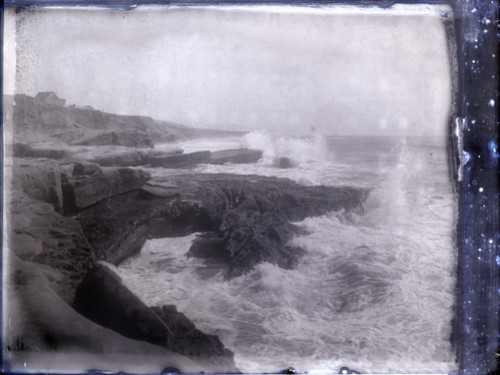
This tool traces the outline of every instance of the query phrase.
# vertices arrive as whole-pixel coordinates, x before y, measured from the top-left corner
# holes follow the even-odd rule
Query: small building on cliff
[[[53,92],[39,92],[35,97],[35,101],[42,104],[56,105],[60,105],[64,106],[66,104],[66,100],[58,98],[56,94]]]

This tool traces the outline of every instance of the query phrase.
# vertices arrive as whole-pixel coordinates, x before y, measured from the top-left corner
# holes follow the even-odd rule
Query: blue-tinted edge
[[[456,241],[458,253],[456,316],[453,325],[453,336],[459,367],[459,373],[477,375],[498,372],[498,365],[494,356],[500,342],[500,241],[499,208],[500,204],[499,183],[499,93],[498,62],[500,35],[498,27],[498,0],[461,0],[454,2],[432,1],[329,1],[319,0],[313,1],[255,0],[239,1],[187,0],[181,1],[121,0],[117,1],[89,0],[4,0],[0,15],[3,27],[4,7],[93,6],[124,10],[133,9],[139,5],[184,5],[279,4],[319,6],[325,4],[339,3],[349,5],[371,5],[388,7],[396,3],[450,4],[455,11],[455,22],[451,33],[455,35],[457,42],[458,79],[454,100],[454,113],[450,114],[450,162],[465,160],[457,153],[459,149],[455,132],[455,119],[459,117],[463,136],[463,150],[470,158],[463,168],[463,178],[460,182],[455,174],[456,186],[459,197],[459,214],[456,232]],[[8,371],[2,357],[2,372]],[[2,26],[2,49],[0,53],[3,61],[3,30]],[[3,127],[2,123],[2,140],[0,148],[3,154]],[[3,87],[3,75],[0,74],[0,87]],[[0,108],[3,120],[3,102]],[[3,177],[3,162],[0,168]]]

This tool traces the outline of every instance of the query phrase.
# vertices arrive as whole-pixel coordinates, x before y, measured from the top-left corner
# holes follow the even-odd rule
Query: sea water
[[[297,224],[307,229],[309,234],[295,237],[291,242],[307,251],[294,270],[285,270],[268,263],[262,263],[246,274],[227,281],[220,274],[207,272],[202,260],[184,256],[197,233],[184,237],[148,241],[139,256],[125,262],[117,269],[124,283],[148,305],[174,304],[204,332],[217,335],[228,349],[234,352],[237,366],[244,372],[275,371],[291,366],[299,371],[320,372],[336,372],[345,365],[362,372],[395,373],[448,373],[456,367],[450,341],[454,299],[456,256],[453,241],[456,202],[449,176],[447,153],[443,139],[382,137],[276,137],[256,132],[239,137],[185,141],[179,144],[186,152],[244,147],[261,149],[264,157],[256,164],[202,165],[191,171],[156,169],[153,174],[192,173],[219,173],[256,174],[289,178],[304,185],[358,186],[370,188],[371,192],[361,211],[354,213],[339,212],[308,218]],[[287,156],[293,163],[293,168],[276,168],[276,159]]]

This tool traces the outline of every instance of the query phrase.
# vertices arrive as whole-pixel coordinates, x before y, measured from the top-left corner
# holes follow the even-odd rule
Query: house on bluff
[[[67,100],[58,98],[56,94],[53,92],[39,92],[35,97],[35,101],[41,104],[57,105],[61,105],[64,106]]]

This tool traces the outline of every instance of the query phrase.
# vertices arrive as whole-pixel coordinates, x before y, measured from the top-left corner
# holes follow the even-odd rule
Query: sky
[[[70,104],[89,105],[106,112],[133,115],[142,115],[202,128],[245,130],[264,130],[272,133],[289,134],[387,135],[441,135],[446,133],[451,97],[450,60],[441,15],[447,8],[426,6],[395,6],[389,9],[332,6],[320,8],[284,6],[228,7],[140,7],[131,11],[115,11],[78,8],[57,8],[35,9],[6,14],[6,34],[5,91],[35,95],[40,91],[53,91]]]

